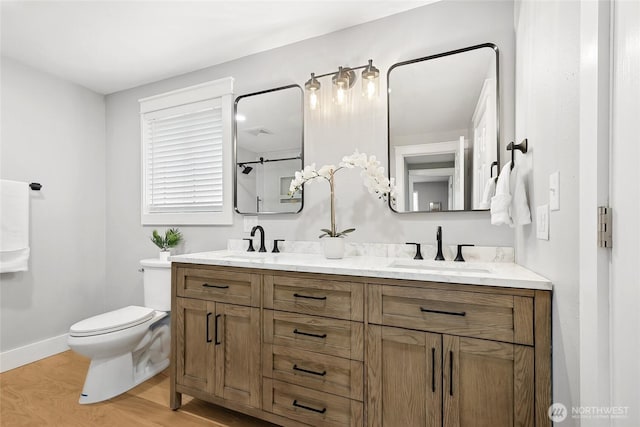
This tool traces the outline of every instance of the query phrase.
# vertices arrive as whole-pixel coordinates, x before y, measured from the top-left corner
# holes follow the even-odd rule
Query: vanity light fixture
[[[347,67],[340,66],[337,72],[326,73],[318,75],[311,73],[311,77],[305,84],[305,89],[308,95],[309,109],[314,110],[319,108],[321,101],[321,85],[317,78],[332,76],[332,94],[333,102],[338,105],[345,105],[349,103],[351,94],[350,90],[354,85],[356,81],[356,75],[355,70],[362,69],[362,95],[371,101],[379,95],[379,78],[380,72],[373,64],[370,58],[368,64],[356,67]]]
[[[305,84],[305,90],[307,91],[309,98],[309,106],[311,110],[316,110],[320,106],[321,96],[320,88],[321,88],[320,82],[315,78],[315,73],[311,73],[311,77]]]
[[[371,100],[378,95],[379,91],[379,71],[372,63],[371,58],[368,62],[368,64],[362,73],[362,95],[366,97]]]

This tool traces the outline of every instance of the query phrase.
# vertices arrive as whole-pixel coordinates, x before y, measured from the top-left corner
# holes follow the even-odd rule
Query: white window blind
[[[233,223],[232,128],[233,78],[224,78],[177,90],[140,99],[142,170],[141,223],[151,225],[177,225],[198,224],[225,225]]]
[[[197,104],[192,111],[184,112],[170,111],[175,109],[164,110],[163,117],[151,118],[145,121],[148,127],[147,131],[149,136],[146,148],[146,202],[149,212],[220,212],[223,206],[223,127],[221,107],[217,105],[201,105]]]

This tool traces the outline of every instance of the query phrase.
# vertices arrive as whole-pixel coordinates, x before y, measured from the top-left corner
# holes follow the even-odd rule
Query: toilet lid
[[[145,322],[151,319],[155,310],[151,308],[136,306],[130,306],[91,317],[76,323],[70,327],[70,336],[88,336],[108,333],[117,331],[135,326]]]

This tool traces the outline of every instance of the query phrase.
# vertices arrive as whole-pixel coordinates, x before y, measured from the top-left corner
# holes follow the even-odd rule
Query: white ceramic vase
[[[327,259],[341,259],[344,257],[345,247],[344,239],[341,237],[325,237],[321,239],[323,243],[324,254]]]
[[[162,261],[168,261],[169,256],[170,258],[171,253],[168,249],[167,251],[160,251],[159,254],[159,259]]]

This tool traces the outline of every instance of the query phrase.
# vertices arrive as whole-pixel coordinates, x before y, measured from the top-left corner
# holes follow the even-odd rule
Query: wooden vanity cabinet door
[[[489,427],[534,426],[534,351],[532,347],[485,340],[443,335],[443,403],[444,427]]]
[[[373,427],[434,427],[442,425],[442,372],[441,368],[442,346],[442,335],[383,326],[369,325],[367,339],[368,381],[367,412],[368,426]]]
[[[224,399],[260,409],[261,401],[261,355],[260,332],[260,309],[215,302],[216,312],[213,329],[213,347],[215,351],[215,394]]]
[[[213,320],[215,316],[215,303],[185,298],[176,298],[176,379],[176,383],[182,385],[190,387],[209,393],[213,393],[214,367],[215,358],[213,340]]]

